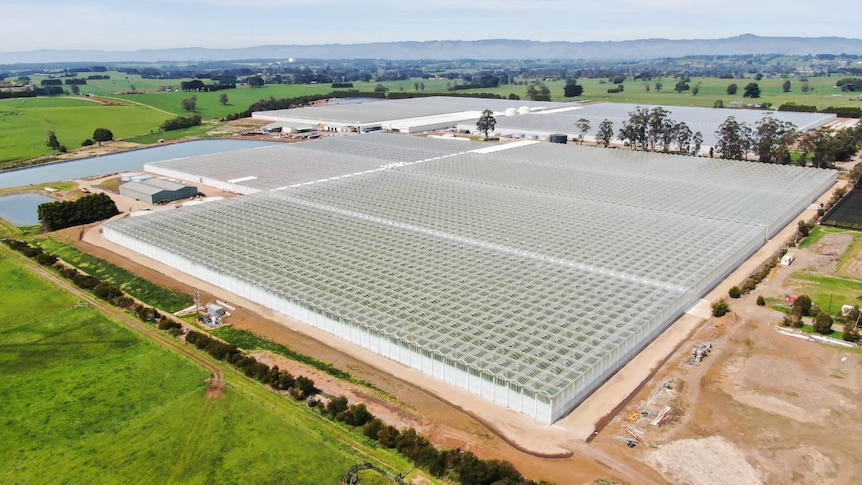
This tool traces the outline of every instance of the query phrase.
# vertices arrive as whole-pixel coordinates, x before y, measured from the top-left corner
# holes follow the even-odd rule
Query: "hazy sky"
[[[0,0],[0,51],[26,51],[40,49],[75,49],[130,50],[177,47],[245,47],[270,44],[358,43],[411,40],[471,40],[504,38],[546,41],[595,41],[651,38],[704,39],[727,37],[748,33],[765,36],[838,36],[859,38],[862,11],[854,0],[829,1],[828,9],[818,2],[790,0],[773,1],[729,0],[702,2],[691,0],[364,0],[42,0],[36,2]]]

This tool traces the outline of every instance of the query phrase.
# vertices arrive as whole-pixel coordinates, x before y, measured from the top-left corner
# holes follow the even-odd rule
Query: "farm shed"
[[[119,186],[120,195],[140,201],[147,202],[152,204],[168,202],[188,198],[195,196],[198,192],[196,187],[161,179],[152,178],[144,180],[128,182]]]

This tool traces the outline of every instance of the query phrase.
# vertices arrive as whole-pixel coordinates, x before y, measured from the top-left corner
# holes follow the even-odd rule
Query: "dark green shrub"
[[[730,307],[726,300],[722,299],[712,302],[712,313],[714,317],[721,317],[725,315],[730,312]]]

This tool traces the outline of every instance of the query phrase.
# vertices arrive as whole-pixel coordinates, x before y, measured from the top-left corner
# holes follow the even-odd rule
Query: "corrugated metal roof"
[[[157,188],[162,190],[173,191],[177,191],[183,189],[188,186],[184,184],[163,179],[155,178],[151,178],[142,181],[139,183]]]
[[[119,186],[121,190],[125,190],[132,191],[143,194],[148,195],[154,195],[158,193],[163,191],[165,189],[142,183],[144,182],[128,182]]]

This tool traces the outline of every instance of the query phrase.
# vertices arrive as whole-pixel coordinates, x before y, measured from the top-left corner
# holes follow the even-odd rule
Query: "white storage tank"
[[[120,179],[123,182],[128,182],[133,180],[133,177],[142,175],[141,173],[137,172],[128,172],[130,173],[121,174]]]
[[[507,108],[505,111],[505,116],[513,116],[517,115],[517,109],[515,108]]]
[[[139,182],[153,178],[153,176],[152,175],[144,174],[136,174],[130,178],[130,181],[137,182]]]
[[[531,113],[530,112],[530,108],[526,106],[523,106],[518,108],[518,114],[522,115]]]

